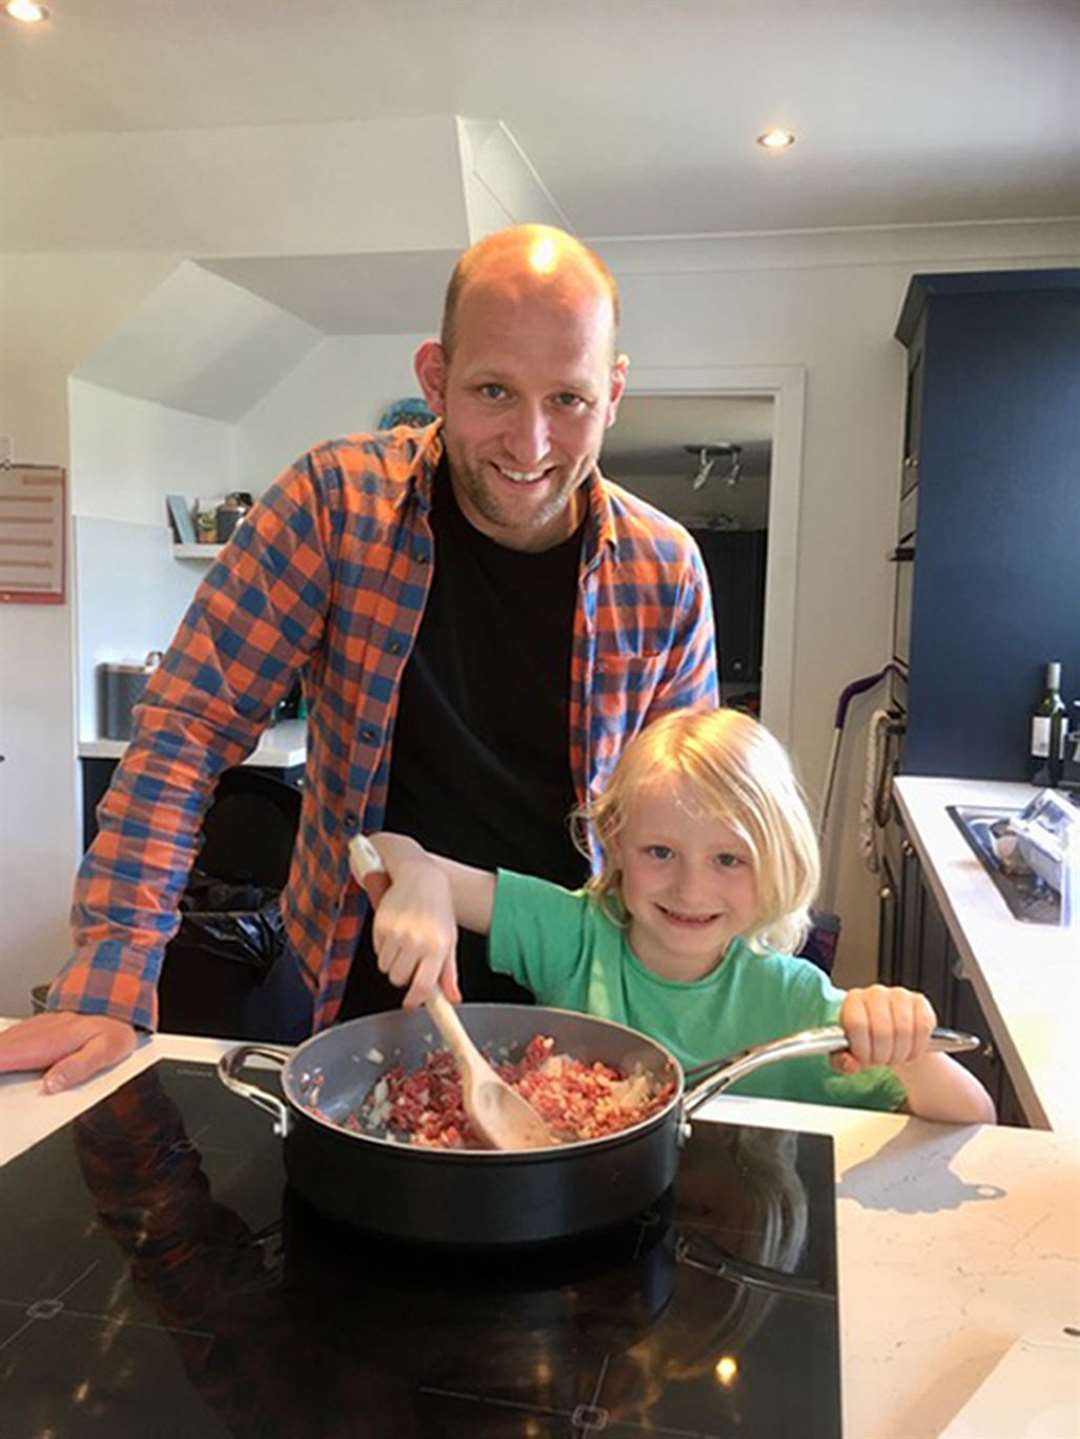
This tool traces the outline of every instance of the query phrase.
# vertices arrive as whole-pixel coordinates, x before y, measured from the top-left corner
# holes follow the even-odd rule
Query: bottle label
[[[1042,716],[1033,716],[1031,722],[1031,737],[1030,754],[1033,759],[1046,759],[1050,757],[1052,745],[1055,750],[1057,759],[1064,759],[1066,752],[1066,742],[1068,729],[1067,721],[1064,715],[1056,715],[1052,717]]]

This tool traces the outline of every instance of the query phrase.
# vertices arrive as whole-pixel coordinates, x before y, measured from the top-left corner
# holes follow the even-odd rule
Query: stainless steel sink
[[[1061,925],[1061,899],[1058,892],[1033,873],[1006,873],[996,857],[992,843],[991,828],[997,821],[1014,817],[1022,812],[1019,808],[960,806],[948,806],[948,811],[1016,919],[1028,923]]]

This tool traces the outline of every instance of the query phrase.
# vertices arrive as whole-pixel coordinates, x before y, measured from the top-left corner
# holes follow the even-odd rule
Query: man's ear
[[[414,357],[414,370],[429,408],[436,416],[443,416],[445,412],[447,368],[446,355],[440,342],[430,338],[420,345]]]
[[[629,366],[629,357],[625,354],[620,354],[616,359],[611,370],[606,427],[610,428],[615,422],[619,405],[626,386]]]

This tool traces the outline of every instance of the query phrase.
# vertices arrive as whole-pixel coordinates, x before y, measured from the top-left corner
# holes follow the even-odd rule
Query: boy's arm
[[[495,875],[428,854],[417,842],[407,837],[383,832],[368,839],[360,836],[351,843],[351,860],[356,874],[371,870],[365,852],[373,850],[386,872],[363,880],[376,906],[372,934],[379,969],[396,987],[408,989],[402,1004],[409,1009],[427,1001],[437,985],[453,1003],[462,999],[457,977],[456,951],[458,924],[485,934],[490,927],[494,899]]]
[[[935,1053],[907,1065],[897,1064],[892,1067],[907,1091],[907,1111],[924,1119],[956,1123],[996,1123],[996,1110],[990,1096],[977,1078],[948,1055]]]
[[[926,1044],[936,1023],[936,1014],[925,996],[905,989],[877,985],[847,992],[838,1019],[849,1039],[850,1052],[834,1057],[834,1067],[841,1072],[853,1073],[867,1065],[888,1065],[899,1078],[907,1094],[907,1111],[921,1118],[954,1123],[995,1123],[995,1106],[979,1080],[945,1054],[927,1052]]]
[[[385,864],[392,881],[397,881],[402,869],[412,863],[427,863],[435,866],[447,879],[455,919],[460,926],[483,935],[490,931],[495,894],[496,878],[495,874],[439,856],[430,854],[412,838],[387,832],[382,832],[370,837]]]

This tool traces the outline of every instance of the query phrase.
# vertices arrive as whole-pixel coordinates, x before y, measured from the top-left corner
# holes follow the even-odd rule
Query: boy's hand
[[[424,857],[396,865],[393,882],[378,901],[373,922],[373,940],[379,968],[396,987],[409,987],[403,1002],[405,1008],[414,1008],[425,1002],[439,984],[450,1002],[461,1002],[456,963],[457,928],[449,882],[441,870]]]
[[[845,997],[838,1020],[849,1039],[850,1051],[831,1056],[832,1067],[839,1073],[853,1074],[867,1066],[886,1065],[894,1068],[919,1060],[927,1051],[928,1039],[937,1022],[935,1011],[924,995],[904,989],[874,985],[868,988],[850,990]]]

